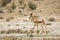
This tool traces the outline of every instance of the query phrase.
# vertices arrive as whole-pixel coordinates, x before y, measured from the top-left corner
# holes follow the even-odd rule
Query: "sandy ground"
[[[51,23],[51,25],[46,25],[47,28],[47,31],[50,31],[47,33],[47,35],[46,35],[44,33],[40,35],[38,37],[41,37],[42,36],[42,37],[46,37],[46,36],[50,38],[49,36],[51,36],[51,37],[56,37],[59,38],[60,36],[59,35],[60,35],[60,0],[23,0],[23,4],[21,5],[21,4],[19,4],[18,0],[14,0],[14,4],[15,4],[16,8],[14,9],[11,8],[11,6],[13,2],[13,0],[12,1],[12,2],[7,4],[5,7],[2,7],[0,6],[0,10],[2,10],[4,12],[0,13],[0,31],[2,31],[2,30],[9,30],[9,29],[22,29],[22,30],[28,30],[29,31],[30,29],[34,27],[34,24],[32,23],[31,22],[30,19],[28,19],[30,15],[30,13],[33,13],[33,15],[36,15],[40,17],[39,20],[44,19],[46,23]],[[27,37],[26,34],[0,34],[0,37],[2,37],[2,36],[10,36],[11,35],[11,36],[13,35],[13,36],[23,36],[23,37]],[[28,7],[28,4],[29,2],[32,2],[33,4],[36,4],[37,7],[36,10],[32,10]],[[55,18],[55,21],[51,22],[47,20],[51,17]],[[26,29],[23,29],[23,26],[26,27]],[[16,24],[19,24],[19,26],[16,26]],[[34,34],[35,37],[37,37],[37,35]],[[39,28],[41,27],[39,23]],[[1,0],[0,0],[0,3],[1,3]],[[23,5],[26,4],[26,6]],[[26,7],[23,9],[23,7]],[[2,19],[1,17],[3,17]],[[12,19],[11,17],[13,17]],[[26,20],[28,20],[27,22]],[[26,22],[24,22],[25,20]],[[8,25],[10,25],[9,27]],[[36,40],[38,40],[38,38]],[[54,35],[57,35],[57,36]],[[53,40],[53,39],[50,39]],[[26,15],[24,16],[24,15]],[[28,38],[28,39],[30,39]],[[42,39],[42,40],[44,40]],[[0,4],[1,5],[1,4]],[[12,12],[11,12],[12,11]],[[20,12],[19,11],[20,11]],[[45,35],[45,36],[44,36]],[[58,37],[57,36],[58,36]],[[2,39],[3,40],[3,39]],[[24,40],[24,39],[23,39]],[[32,39],[33,40],[33,39]],[[34,39],[35,40],[35,39]],[[48,40],[48,39],[47,39]],[[57,39],[56,40],[57,40]]]

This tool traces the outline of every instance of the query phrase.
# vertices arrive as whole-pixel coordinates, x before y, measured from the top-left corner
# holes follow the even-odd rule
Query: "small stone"
[[[8,26],[10,26],[9,24]]]

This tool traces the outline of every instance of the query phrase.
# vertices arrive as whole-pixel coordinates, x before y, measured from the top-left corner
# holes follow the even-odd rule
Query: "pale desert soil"
[[[46,25],[48,31],[49,31],[47,35],[60,35],[60,0],[23,0],[21,1],[22,3],[23,4],[19,3],[19,0],[14,0],[14,5],[13,2],[13,0],[9,3],[8,3],[4,6],[2,6],[2,0],[0,0],[0,32],[2,30],[15,29],[19,29],[17,28],[24,30],[29,30],[35,26],[32,25],[34,24],[30,22],[30,19],[28,19],[30,15],[30,13],[33,13],[33,15],[36,15],[40,17],[39,20],[44,19],[46,23],[51,23],[51,25]],[[33,9],[32,11],[31,7],[30,9],[28,3],[30,2],[36,5],[36,9]],[[50,17],[55,18],[55,21],[51,21],[53,22],[49,21],[48,21]],[[12,3],[13,5],[15,8],[10,7],[12,6]],[[5,34],[0,34],[1,36],[5,35],[6,36]],[[23,29],[23,26],[27,28],[25,29]],[[19,36],[20,34],[17,35],[17,34],[14,36]],[[16,24],[19,24],[19,26],[16,26]],[[12,33],[11,35],[13,35]],[[1,11],[2,11],[2,12],[1,13]],[[27,20],[29,21],[26,21]],[[25,21],[27,22],[24,22]],[[39,25],[40,27],[40,24]],[[9,25],[11,26],[8,26]],[[8,35],[8,34],[7,33],[7,35]],[[42,33],[42,35],[43,35],[43,34]],[[3,39],[2,38],[2,40],[3,40]],[[23,38],[23,40],[24,40],[24,39]],[[36,40],[37,40],[37,39],[36,38]],[[43,40],[43,39],[42,38],[42,40]],[[53,40],[53,39],[52,38],[52,40]],[[57,40],[57,39],[56,38],[56,40]]]

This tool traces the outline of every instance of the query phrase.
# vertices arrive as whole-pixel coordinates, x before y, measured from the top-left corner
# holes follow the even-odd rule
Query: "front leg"
[[[34,33],[33,27],[27,34],[27,36],[33,36],[33,31]]]
[[[37,34],[39,34],[40,30],[38,30],[38,22],[36,26],[37,26]]]
[[[27,36],[32,35],[34,31],[35,27],[35,26],[34,24],[34,28],[31,29],[27,34]]]
[[[47,34],[47,29],[45,24],[42,25],[42,26],[44,30],[44,33]]]
[[[45,34],[47,34],[47,30],[46,25],[44,25],[45,29]]]
[[[39,34],[41,35],[43,32],[43,28],[42,24],[40,30]]]

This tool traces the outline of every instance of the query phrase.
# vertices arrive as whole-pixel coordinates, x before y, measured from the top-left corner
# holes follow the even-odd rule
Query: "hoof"
[[[50,31],[46,31],[45,34],[48,34],[49,32]]]

